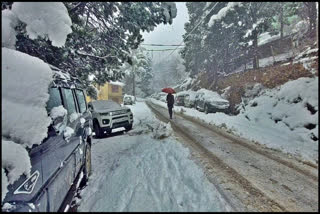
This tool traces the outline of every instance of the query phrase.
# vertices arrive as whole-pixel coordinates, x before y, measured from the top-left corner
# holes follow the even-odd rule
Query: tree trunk
[[[133,95],[135,98],[135,70],[133,67]]]
[[[283,9],[281,6],[280,11],[280,18],[279,16],[280,22],[280,38],[283,38],[283,28],[284,24],[283,15]]]
[[[257,32],[255,29],[253,32],[253,69],[257,69],[259,68],[258,49],[258,37]]]

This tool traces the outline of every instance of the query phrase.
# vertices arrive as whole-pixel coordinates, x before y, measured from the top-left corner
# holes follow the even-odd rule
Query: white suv
[[[109,100],[97,100],[88,103],[88,107],[92,114],[93,122],[93,127],[97,138],[103,137],[105,132],[109,135],[113,129],[123,127],[128,131],[132,129],[133,119],[133,115],[129,107],[123,107],[117,103],[113,101]]]

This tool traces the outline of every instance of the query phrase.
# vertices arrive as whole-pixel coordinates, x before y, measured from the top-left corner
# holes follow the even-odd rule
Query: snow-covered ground
[[[225,127],[233,132],[233,133],[245,138],[265,145],[271,148],[278,149],[286,153],[290,153],[313,163],[318,163],[318,108],[318,77],[313,78],[300,78],[294,81],[290,81],[278,88],[272,89],[261,89],[259,96],[251,97],[251,100],[243,100],[240,114],[233,116],[227,115],[223,113],[212,113],[206,114],[193,109],[177,106],[174,107],[174,112],[182,112],[184,114],[221,127]],[[166,103],[153,99],[149,99],[154,103],[166,108]]]
[[[96,212],[121,211],[232,211],[230,206],[226,203],[213,184],[208,181],[203,172],[190,158],[190,154],[189,149],[185,148],[174,136],[170,125],[161,122],[155,118],[144,102],[141,101],[130,107],[134,115],[134,123],[133,130],[123,135],[100,139],[94,139],[92,149],[92,162],[93,172],[90,178],[88,186],[80,193],[82,199],[78,200],[80,204],[77,211],[92,211]]]

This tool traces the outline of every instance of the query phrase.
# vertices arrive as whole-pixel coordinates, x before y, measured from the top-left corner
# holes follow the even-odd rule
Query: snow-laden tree
[[[98,84],[102,84],[109,80],[115,80],[123,77],[124,75],[119,68],[123,63],[128,61],[130,57],[130,51],[137,48],[143,40],[141,33],[144,31],[151,32],[158,24],[171,24],[176,15],[177,11],[175,3],[171,2],[64,2],[72,22],[72,34],[69,34],[64,47],[60,48],[55,47],[52,41],[45,38],[37,37],[37,39],[31,39],[27,33],[28,30],[22,21],[16,28],[17,38],[16,49],[27,54],[38,57],[49,63],[78,76],[84,82],[87,87],[91,84],[88,79],[89,74],[94,74]],[[12,3],[2,3],[2,8],[10,9]]]
[[[150,79],[152,78],[153,74],[152,75],[151,61],[150,56],[149,56],[144,53],[145,49],[141,47],[138,47],[140,48],[131,51],[130,60],[122,66],[121,70],[126,74],[126,75],[124,79],[125,83],[124,90],[127,94],[131,94],[134,96],[138,95],[136,96],[144,97],[150,94]],[[139,93],[136,93],[136,89],[138,89]]]

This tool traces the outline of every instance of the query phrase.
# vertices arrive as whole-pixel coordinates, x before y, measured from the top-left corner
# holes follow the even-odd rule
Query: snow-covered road
[[[223,131],[206,124],[180,113],[176,113],[171,124],[175,132],[186,140],[182,141],[198,154],[202,166],[204,164],[209,178],[214,177],[215,183],[222,187],[228,194],[228,200],[234,202],[239,200],[242,207],[237,210],[256,211],[314,211],[318,209],[318,174],[317,169],[304,164],[281,152],[266,148],[260,145],[223,132]],[[169,121],[168,116],[167,109],[151,102],[147,102],[159,118],[163,121]]]
[[[231,207],[217,190],[213,184],[208,181],[201,168],[190,159],[190,154],[189,149],[183,146],[172,133],[171,126],[161,122],[155,118],[144,102],[137,102],[134,106],[130,106],[134,115],[134,126],[132,131],[120,135],[107,138],[93,140],[92,153],[92,164],[93,172],[90,178],[88,186],[80,192],[81,199],[77,198],[76,200],[79,205],[78,211],[98,212],[121,211],[214,211],[232,211]]]

